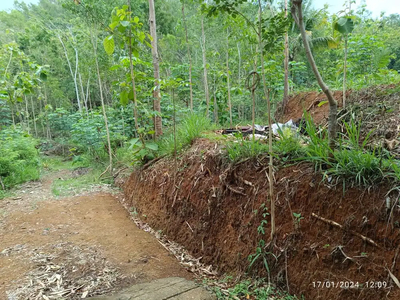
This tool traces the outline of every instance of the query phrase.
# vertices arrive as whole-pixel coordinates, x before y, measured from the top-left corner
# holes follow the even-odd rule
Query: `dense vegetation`
[[[380,84],[396,84],[400,82],[400,15],[395,14],[373,18],[365,6],[352,7],[353,1],[344,1],[343,11],[331,15],[326,8],[315,11],[311,1],[181,0],[40,0],[37,6],[16,2],[15,9],[8,12],[0,11],[0,199],[14,185],[40,178],[40,166],[59,162],[57,158],[43,159],[39,154],[61,154],[70,160],[73,166],[97,166],[97,180],[108,171],[113,175],[119,165],[138,162],[145,163],[154,158],[179,153],[205,132],[214,129],[254,123],[268,125],[274,112],[286,110],[287,94],[322,89],[306,50],[309,45],[323,82],[332,90],[356,90]],[[240,135],[230,138],[208,134],[208,138],[224,141],[227,161],[234,163],[252,158],[261,160],[270,155],[270,173],[273,164],[278,166],[303,162],[311,163],[331,185],[340,184],[366,187],[387,181],[398,187],[400,180],[400,166],[392,154],[380,145],[371,146],[369,135],[360,136],[362,123],[356,115],[348,113],[348,118],[341,120],[342,129],[337,138],[324,128],[317,128],[307,115],[304,121],[304,135],[283,128],[269,146],[265,141],[249,140]],[[248,282],[229,291],[233,295],[266,295],[270,292],[261,288],[250,291]],[[300,6],[302,14],[290,13],[293,3]],[[305,30],[299,30],[299,15],[303,18]],[[263,252],[257,250],[252,264]],[[61,194],[61,187],[56,187],[54,193]],[[329,101],[322,101],[318,105],[325,105]],[[271,224],[274,213],[271,208]]]
[[[157,155],[170,154],[188,144],[213,122],[218,125],[231,125],[251,122],[253,105],[255,119],[260,123],[267,123],[267,96],[271,101],[273,111],[280,106],[285,95],[284,33],[288,34],[288,84],[291,93],[319,88],[305,55],[298,28],[290,14],[285,18],[284,1],[155,1],[156,32],[150,34],[149,5],[152,1],[97,1],[41,0],[36,6],[16,2],[15,10],[0,13],[0,104],[1,149],[4,154],[19,148],[19,153],[8,154],[2,163],[3,189],[25,180],[37,178],[37,173],[28,171],[23,177],[12,172],[24,157],[37,161],[37,154],[24,156],[22,148],[33,153],[34,140],[27,135],[41,140],[41,150],[48,150],[49,146],[60,145],[64,153],[76,160],[103,162],[110,158],[110,163],[121,158],[147,160]],[[358,89],[371,85],[399,82],[400,15],[393,15],[373,19],[364,5],[352,10],[350,2],[344,2],[344,10],[330,16],[327,9],[314,10],[311,1],[303,1],[303,13],[307,38],[322,76],[332,89]],[[254,92],[254,106],[249,86],[253,76],[247,76],[251,72],[264,70],[266,89],[262,89],[260,84]],[[263,49],[263,66],[260,65],[258,37]],[[197,114],[179,125],[186,116],[193,112]],[[149,141],[160,134],[165,133],[156,143]],[[251,144],[247,155],[251,155],[255,146]],[[263,12],[258,23],[259,4]],[[243,142],[240,153],[247,152]],[[158,97],[161,102],[160,108],[155,105]],[[153,51],[155,38],[158,52]],[[292,148],[281,147],[287,152],[294,147],[292,142]],[[239,159],[230,153],[231,160]],[[158,62],[158,76],[154,71]],[[37,163],[29,162],[29,168]]]

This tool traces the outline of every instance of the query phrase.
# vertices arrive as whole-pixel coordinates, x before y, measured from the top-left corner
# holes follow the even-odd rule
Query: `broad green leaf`
[[[129,21],[121,21],[120,24],[124,27],[130,26],[128,25],[130,24]]]
[[[342,17],[337,20],[334,25],[334,29],[343,34],[348,34],[352,32],[354,28],[354,22],[352,18],[348,17]]]
[[[103,42],[104,48],[107,54],[109,54],[109,55],[113,54],[115,49],[115,45],[113,35],[109,35],[111,36],[106,37]]]
[[[47,74],[45,72],[41,72],[40,75],[40,79],[44,81],[48,80],[47,79]]]
[[[115,65],[111,67],[110,66],[110,71],[114,71],[119,69],[123,66],[119,65]]]
[[[113,22],[108,26],[113,30],[114,30],[117,25],[118,27],[119,21],[115,21]]]
[[[124,90],[124,92],[123,90],[120,94],[120,103],[125,106],[129,103],[128,94],[128,92]]]
[[[132,89],[131,89],[128,94],[128,99],[132,101],[134,100],[134,94]]]
[[[140,155],[141,159],[143,159],[148,153],[149,152],[144,149],[141,149],[138,154]]]
[[[146,143],[145,147],[151,150],[156,151],[158,150],[158,145],[156,143],[152,143],[148,142],[150,143]]]

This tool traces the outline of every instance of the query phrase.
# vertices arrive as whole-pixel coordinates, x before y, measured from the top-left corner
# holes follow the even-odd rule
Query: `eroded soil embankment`
[[[281,169],[275,174],[277,202],[277,245],[273,251],[278,260],[268,255],[272,278],[279,286],[284,287],[289,282],[290,292],[311,299],[384,299],[400,299],[400,289],[394,286],[388,271],[400,279],[400,262],[396,262],[399,252],[400,232],[399,228],[400,214],[397,205],[388,211],[385,207],[387,188],[364,190],[350,188],[343,195],[343,185],[334,186],[321,182],[321,176],[315,173],[312,166],[304,164]],[[261,206],[265,202],[267,207],[268,183],[266,176],[267,160],[248,161],[232,166],[224,164],[219,146],[207,140],[198,140],[184,156],[178,160],[177,172],[174,171],[174,163],[169,159],[163,159],[142,171],[132,174],[126,185],[125,196],[138,213],[146,216],[146,221],[156,229],[160,229],[170,238],[182,244],[196,257],[202,257],[202,263],[213,264],[222,273],[226,272],[242,274],[248,267],[248,255],[254,253],[261,237],[268,241],[270,217],[266,216],[265,237],[258,235],[257,228],[263,219]],[[360,283],[358,288],[344,289],[348,282]],[[320,217],[337,222],[341,228],[316,218]],[[320,281],[334,283],[335,287],[318,286]],[[292,213],[300,214],[304,218],[297,222]],[[371,239],[366,242],[358,234]],[[262,267],[260,263],[259,268],[262,275]]]

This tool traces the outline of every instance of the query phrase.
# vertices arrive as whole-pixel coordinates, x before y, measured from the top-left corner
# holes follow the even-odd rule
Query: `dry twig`
[[[315,218],[320,220],[330,225],[337,227],[354,235],[359,237],[360,238],[364,241],[376,247],[381,248],[378,244],[371,239],[365,236],[364,236],[357,232],[355,232],[351,230],[346,230],[343,226],[336,222],[322,217],[317,215],[314,213],[310,214]]]

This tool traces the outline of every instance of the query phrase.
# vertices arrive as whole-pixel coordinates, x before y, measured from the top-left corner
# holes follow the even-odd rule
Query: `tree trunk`
[[[192,113],[193,111],[193,99],[192,80],[192,62],[190,49],[188,39],[188,33],[187,28],[185,15],[184,8],[184,0],[182,2],[182,12],[183,20],[185,31],[185,36],[187,48],[187,50],[189,61],[189,79],[190,97],[190,109]]]
[[[231,103],[230,84],[230,80],[229,57],[229,27],[227,30],[227,42],[226,55],[226,59],[227,77],[227,86],[228,100],[228,104],[230,120],[230,127],[232,127],[232,107]]]
[[[76,55],[76,67],[75,72],[73,72],[70,60],[69,59],[68,53],[64,43],[61,37],[58,33],[57,36],[59,40],[63,47],[65,56],[69,67],[70,72],[74,82],[77,101],[79,112],[83,111],[82,110],[80,101],[79,92],[77,81],[77,77],[78,57],[78,53],[76,48],[74,48]]]
[[[88,115],[88,109],[87,102],[87,98],[84,91],[82,79],[81,75],[79,72],[80,87],[81,85],[82,99],[83,99],[86,112],[87,117]]]
[[[35,117],[35,112],[34,107],[33,98],[31,95],[30,99],[31,101],[32,117],[34,126],[35,136],[36,137],[38,137],[37,127]]]
[[[90,73],[90,69],[89,71],[87,84],[86,91],[86,96],[84,102],[85,100],[85,106],[88,112],[88,103],[90,91],[90,78],[91,74]],[[91,108],[91,105],[90,106]]]
[[[271,219],[271,236],[270,234],[271,243],[274,244],[275,236],[276,232],[275,221],[275,208],[274,187],[273,164],[272,141],[272,129],[271,108],[269,96],[269,90],[267,90],[265,75],[265,71],[263,54],[264,48],[263,50],[262,35],[262,11],[261,0],[258,0],[259,8],[259,13],[258,17],[259,25],[258,37],[259,43],[259,48],[261,68],[263,85],[264,94],[267,102],[268,120],[269,130],[269,139],[268,137],[269,143],[269,196],[271,204],[271,213],[270,211]]]
[[[93,47],[95,61],[98,79],[99,88],[100,92],[100,98],[102,106],[103,117],[104,119],[106,132],[108,148],[109,160],[109,167],[111,178],[113,175],[112,151],[110,138],[110,134],[108,124],[107,113],[106,115],[105,104],[103,94],[101,77],[100,72],[98,61],[97,52],[97,42],[95,38],[92,36],[95,35],[91,32],[92,45]]]
[[[132,53],[132,43],[131,32],[129,32],[129,52],[130,66],[131,80],[133,92],[134,112],[134,122],[136,131],[135,133],[135,137],[140,136],[139,131],[138,121],[137,102],[136,88],[135,81],[135,77],[133,68]],[[128,1],[129,11],[130,13],[131,11],[131,5],[130,0]],[[129,22],[131,21],[131,17],[129,14]]]
[[[335,148],[336,135],[337,131],[337,102],[334,98],[332,93],[328,86],[324,82],[319,72],[312,54],[307,38],[305,28],[303,21],[302,6],[302,0],[293,0],[292,13],[293,18],[300,30],[304,47],[305,47],[306,55],[309,63],[320,87],[325,94],[328,100],[329,104],[328,132],[329,138],[329,145],[332,150]]]
[[[242,86],[241,85],[241,56],[240,45],[241,44],[237,43],[238,55],[238,87]],[[241,105],[239,101],[238,108],[238,116],[239,120],[242,120],[244,114],[241,114]]]
[[[213,88],[214,88],[213,92],[214,106],[214,112],[213,110],[214,116],[214,121],[217,125],[219,121],[218,112],[218,105],[216,95],[216,77],[214,73],[214,84]]]
[[[44,85],[44,103],[46,124],[46,131],[47,139],[51,139],[52,138],[51,131],[49,124],[48,112],[47,105],[47,92],[46,85]]]
[[[153,61],[154,75],[155,83],[154,81],[155,86],[153,90],[153,98],[154,96],[153,109],[158,114],[154,116],[154,120],[155,138],[159,137],[162,133],[162,128],[161,107],[160,84],[159,61],[157,43],[156,20],[154,4],[154,0],[149,0],[149,19],[150,31],[152,38],[152,55]]]
[[[25,106],[25,113],[24,117],[25,121],[27,124],[27,128],[28,134],[30,134],[30,130],[29,117],[28,105],[28,101],[26,96],[24,96]]]
[[[285,34],[285,42],[284,47],[285,45],[284,52],[284,86],[283,105],[283,112],[285,112],[288,100],[289,92],[289,78],[288,74],[289,64],[289,52],[288,35],[288,31],[286,31]],[[287,19],[287,9],[288,5],[287,0],[285,0],[285,16]]]
[[[204,80],[204,85],[206,101],[206,107],[207,105],[206,111],[206,115],[208,119],[209,117],[209,101],[210,101],[209,97],[208,78],[208,72],[206,56],[206,41],[204,27],[204,20],[203,15],[201,19],[202,35],[202,52],[203,60]]]
[[[344,66],[343,83],[343,101],[342,105],[344,109],[345,108],[346,102],[346,83],[347,67],[347,63],[348,45],[348,35],[346,35],[345,38],[345,49],[344,62]]]

